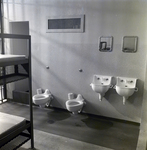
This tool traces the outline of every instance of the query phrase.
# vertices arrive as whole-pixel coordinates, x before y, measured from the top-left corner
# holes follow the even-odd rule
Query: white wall
[[[67,99],[67,94],[71,92],[78,94],[79,93],[83,95],[87,103],[84,112],[94,114],[131,121],[140,122],[141,116],[142,100],[145,76],[146,53],[147,45],[147,1],[139,0],[140,1],[112,0],[49,0],[26,0],[22,1],[5,2],[5,21],[29,21],[30,27],[30,33],[32,37],[32,61],[33,83],[33,94],[35,94],[37,88],[48,88],[53,94],[55,98],[51,105],[60,108],[65,108],[65,103]],[[122,105],[122,97],[117,94],[112,88],[107,92],[101,103],[98,99],[98,95],[94,93],[89,85],[92,81],[93,74],[117,76],[132,77],[138,78],[137,86],[140,90],[128,99],[125,106]],[[85,33],[46,33],[46,16],[77,15],[81,14],[85,14]],[[122,39],[123,36],[138,36],[139,40],[137,53],[123,53],[121,49]],[[98,51],[98,40],[100,36],[113,36],[114,40],[113,51],[109,53],[101,52]],[[51,68],[49,70],[45,69],[47,65]],[[79,72],[79,68],[83,70],[83,72]]]

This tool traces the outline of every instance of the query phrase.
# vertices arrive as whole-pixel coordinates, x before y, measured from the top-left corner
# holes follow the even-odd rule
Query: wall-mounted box
[[[122,48],[123,53],[124,52],[131,53],[135,53],[137,50],[138,37],[136,36],[125,36],[123,37]]]
[[[29,92],[25,91],[18,91],[14,90],[13,93],[13,100],[12,101],[24,104],[29,104]]]
[[[54,16],[46,17],[46,22],[47,20],[46,24],[47,24],[46,30],[47,34],[49,32],[84,32],[85,16],[83,15],[75,15],[73,16]]]
[[[104,52],[111,52],[113,48],[113,37],[111,36],[101,36],[99,39],[99,51]]]

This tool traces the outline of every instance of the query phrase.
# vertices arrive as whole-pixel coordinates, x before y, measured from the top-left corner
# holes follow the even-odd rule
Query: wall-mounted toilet
[[[66,102],[66,106],[67,110],[73,113],[73,114],[77,114],[81,112],[83,107],[85,103],[85,101],[80,93],[79,95],[78,93],[77,98],[74,98],[74,94],[73,93],[69,93],[68,96],[68,100]]]
[[[33,103],[40,106],[41,108],[44,107],[45,107],[45,105],[49,106],[51,101],[53,98],[52,94],[51,93],[47,88],[43,94],[41,90],[42,89],[37,89],[37,94],[33,96]]]

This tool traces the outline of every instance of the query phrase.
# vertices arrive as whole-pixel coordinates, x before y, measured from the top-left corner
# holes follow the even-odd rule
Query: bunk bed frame
[[[18,148],[23,145],[23,144],[29,140],[31,140],[31,146],[32,150],[34,147],[34,143],[33,124],[33,116],[32,97],[32,87],[31,68],[31,36],[29,35],[23,35],[9,34],[5,34],[3,30],[3,7],[3,2],[4,1],[0,0],[0,13],[1,31],[0,36],[1,42],[2,54],[5,54],[4,47],[4,39],[26,39],[28,42],[28,58],[17,60],[10,61],[0,62],[0,67],[4,68],[3,69],[3,74],[4,75],[0,76],[0,85],[4,86],[5,94],[5,99],[6,97],[6,84],[27,78],[28,78],[29,84],[29,98],[30,114],[30,118],[29,120],[25,120],[25,124],[24,124],[21,126],[20,126],[14,130],[12,130],[3,136],[0,136],[0,148],[2,148],[6,145],[11,141],[17,137],[20,136],[28,137],[24,141],[20,143],[14,148],[12,149],[14,150]],[[14,73],[6,74],[5,70],[7,66],[13,66],[14,68]],[[21,65],[24,69],[27,72],[25,73],[21,73],[20,74],[18,65]],[[0,123],[1,125],[1,121]]]
[[[0,38],[21,39],[27,39],[29,42],[29,57],[25,59],[19,60],[8,61],[5,63],[0,63],[0,67],[14,66],[14,71],[16,72],[11,74],[0,76],[0,85],[6,84],[9,83],[20,80],[27,78],[29,79],[29,96],[30,114],[30,121],[26,120],[26,125],[18,128],[18,129],[12,132],[11,132],[4,137],[0,138],[0,147],[4,146],[6,144],[10,141],[14,139],[15,138],[20,135],[28,137],[28,139],[21,144],[19,144],[16,148],[20,147],[23,143],[31,139],[31,148],[34,148],[33,128],[33,117],[32,100],[32,87],[31,80],[32,82],[31,75],[31,36],[24,35],[6,34],[0,34]],[[20,65],[26,70],[27,74],[25,74],[19,73],[18,65]],[[26,129],[29,133],[27,134],[22,131],[25,131]]]

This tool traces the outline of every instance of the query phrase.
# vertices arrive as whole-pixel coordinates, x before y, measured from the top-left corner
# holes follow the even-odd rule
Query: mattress
[[[25,64],[28,60],[26,56],[27,55],[16,55],[4,54],[0,54],[0,66],[12,65],[15,64],[13,65],[17,64],[22,63],[24,62]]]
[[[22,117],[12,115],[0,112],[0,140],[4,138],[4,137],[8,135],[12,132],[15,132],[16,129],[16,132],[18,128],[26,125],[26,119]]]

